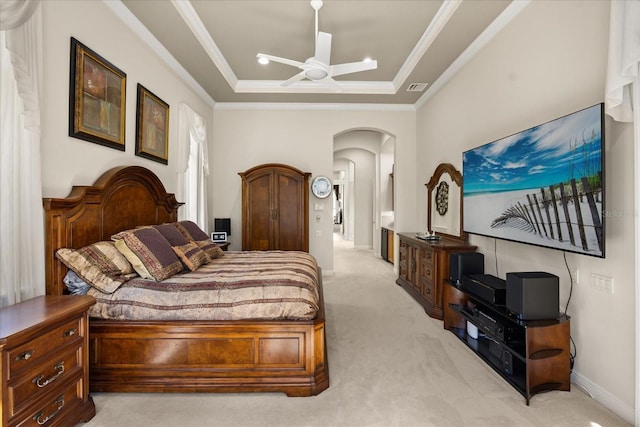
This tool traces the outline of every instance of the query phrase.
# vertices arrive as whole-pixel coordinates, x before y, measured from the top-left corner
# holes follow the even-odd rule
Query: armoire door
[[[243,220],[242,224],[243,236],[243,250],[297,250],[308,251],[308,179],[310,175],[290,166],[279,164],[268,164],[257,166],[239,174],[242,178],[243,206]]]

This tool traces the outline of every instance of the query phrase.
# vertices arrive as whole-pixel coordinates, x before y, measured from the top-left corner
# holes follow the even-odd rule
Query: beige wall
[[[531,3],[436,95],[425,103],[417,112],[418,180],[426,183],[437,163],[449,161],[461,169],[461,152],[603,101],[608,34],[609,3],[601,1],[558,1]],[[609,125],[605,128],[607,211],[616,214],[606,219],[606,260],[569,253],[565,256],[572,272],[579,271],[579,280],[574,286],[569,312],[571,316],[571,334],[577,347],[574,379],[611,408],[632,421],[634,404],[634,290],[633,193],[633,131],[629,125]],[[470,240],[484,253],[487,273],[496,274],[495,261],[497,256],[500,278],[508,271],[547,271],[561,278],[561,306],[565,304],[569,295],[569,278],[562,252],[472,235]],[[613,277],[615,294],[611,295],[596,290],[589,285],[592,272]],[[426,203],[426,191],[418,187],[419,205]],[[419,224],[426,224],[426,213],[420,211]]]
[[[84,185],[92,183],[102,173],[112,167],[123,165],[139,165],[154,170],[170,192],[177,192],[177,129],[178,107],[181,102],[186,102],[197,112],[208,120],[208,127],[212,128],[213,107],[211,102],[199,96],[177,77],[175,73],[108,7],[103,2],[95,1],[86,2],[57,0],[41,2],[43,15],[43,32],[44,72],[42,128],[42,168],[43,196],[48,197],[65,197],[74,185]],[[124,152],[68,136],[69,72],[70,40],[72,36],[107,60],[127,74],[126,99],[126,131]],[[170,105],[169,146],[169,164],[165,165],[135,156],[136,100],[136,83],[140,83]]]
[[[377,130],[394,135],[396,139],[396,196],[403,208],[396,216],[396,225],[410,231],[415,228],[416,209],[415,198],[415,113],[412,109],[404,108],[398,111],[380,110],[371,108],[355,110],[346,106],[333,108],[298,106],[245,106],[216,104],[213,139],[210,152],[212,163],[210,181],[213,196],[210,200],[210,212],[212,217],[230,217],[232,222],[232,249],[240,250],[241,246],[241,183],[237,173],[261,163],[275,162],[288,164],[315,175],[333,176],[333,160],[334,136],[349,130],[364,129]],[[327,201],[320,223],[316,223],[314,205],[319,200],[310,195],[310,253],[314,255],[325,272],[333,271],[332,216],[330,207]],[[320,238],[315,235],[316,229],[322,231]]]

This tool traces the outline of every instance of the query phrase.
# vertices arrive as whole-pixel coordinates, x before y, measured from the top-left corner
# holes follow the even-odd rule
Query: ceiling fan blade
[[[305,78],[305,71],[301,71],[303,72],[298,73],[282,83],[281,86],[285,87],[290,85]]]
[[[332,35],[328,33],[322,32],[318,32],[316,43],[315,53],[314,58],[315,60],[324,64],[329,65],[330,63],[331,45]]]
[[[264,58],[269,60],[270,61],[282,63],[288,65],[301,68],[300,67],[305,64],[298,61],[288,59],[270,55],[266,54],[258,53],[257,56],[259,58]]]
[[[370,70],[377,69],[377,61],[374,60],[366,62],[364,61],[348,63],[333,65],[329,67],[329,76],[337,76],[352,73]]]
[[[337,81],[330,77],[326,77],[319,82],[331,88],[336,92],[342,92],[343,88],[342,87]]]

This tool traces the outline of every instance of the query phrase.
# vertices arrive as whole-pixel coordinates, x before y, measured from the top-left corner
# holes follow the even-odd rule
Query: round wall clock
[[[311,188],[314,195],[319,198],[326,198],[331,194],[332,190],[332,185],[330,180],[326,177],[322,176],[317,176],[319,177],[314,178],[311,185]]]
[[[449,187],[448,183],[442,180],[438,185],[436,192],[436,207],[437,211],[441,216],[445,215],[448,209],[448,205]]]

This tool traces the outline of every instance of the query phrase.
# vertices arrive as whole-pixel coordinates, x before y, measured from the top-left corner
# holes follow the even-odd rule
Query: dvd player
[[[471,294],[495,305],[504,306],[506,301],[506,281],[495,276],[484,274],[472,274],[463,276],[462,281],[462,289]]]

